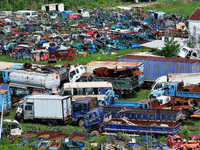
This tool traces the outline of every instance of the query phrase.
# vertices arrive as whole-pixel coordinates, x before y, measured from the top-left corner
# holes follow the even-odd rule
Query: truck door
[[[33,105],[29,104],[28,104],[24,106],[24,119],[27,120],[32,119],[30,120],[34,119],[34,109]]]
[[[176,90],[175,85],[171,85],[170,87],[169,94],[171,96],[175,96],[176,94]]]

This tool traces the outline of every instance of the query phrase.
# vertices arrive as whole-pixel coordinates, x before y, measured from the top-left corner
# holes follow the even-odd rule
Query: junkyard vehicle
[[[162,76],[156,79],[156,80],[152,86],[151,91],[157,91],[161,89],[164,85],[165,84],[169,82],[169,83],[172,82],[179,82],[183,81],[184,85],[185,87],[185,85],[196,84],[199,82],[200,74],[198,73],[179,73],[175,74],[168,74],[164,76]]]
[[[67,138],[63,138],[61,142],[62,146],[64,150],[81,150],[80,144],[79,146],[74,140],[73,142],[72,138],[68,137]]]
[[[196,84],[195,84],[184,86],[182,90],[182,91],[186,92],[195,93],[200,93],[200,83]]]
[[[143,78],[144,74],[137,68],[131,68],[129,67],[121,69],[110,69],[106,67],[101,67],[94,69],[93,72],[94,77],[93,78],[94,81],[108,81],[112,83],[115,93],[121,97],[122,94],[127,94],[134,90],[135,88],[142,85],[143,83]]]
[[[192,135],[192,137],[191,135],[187,141],[188,144],[199,144],[200,142],[200,135]]]
[[[192,99],[187,99],[189,100],[179,98],[175,98],[171,100],[165,104],[158,106],[157,109],[165,109],[178,110],[182,110],[183,112],[184,115],[185,113],[185,118],[187,118],[191,115],[198,111],[199,110],[199,106],[196,100]]]
[[[85,68],[81,65],[80,65],[76,67],[75,67],[72,65],[70,69],[69,73],[68,77],[69,75],[69,81],[72,82],[76,82],[81,76],[83,74],[86,72]]]
[[[98,107],[98,101],[96,97],[86,97],[82,98],[78,98],[73,105],[72,112],[72,118],[71,120],[78,123],[79,126],[83,126],[83,122],[84,116],[87,112],[93,109]]]
[[[3,122],[2,130],[3,129],[1,133],[3,135],[7,135],[5,136],[11,135],[9,136],[21,135],[23,132],[22,128],[20,124],[17,120],[9,119],[4,119]]]
[[[200,98],[199,100],[200,96],[200,93],[196,93],[198,92],[198,86],[185,86],[184,88],[183,83],[182,81],[177,83],[175,82],[176,83],[171,82],[173,83],[166,83],[161,89],[161,90],[155,92],[151,92],[150,94],[152,93],[156,94],[154,93],[160,94],[159,96],[165,95],[166,96],[174,96],[181,97],[194,98],[199,104]],[[194,91],[196,92],[189,92],[191,91],[195,90]]]
[[[145,108],[146,106],[145,104],[136,102],[118,102],[118,100],[119,96],[114,94],[114,91],[110,90],[109,89],[106,93],[107,96],[104,98],[104,101],[100,101],[99,104],[99,106],[105,106],[120,107],[125,107],[140,108]]]
[[[108,90],[112,90],[112,84],[109,82],[76,82],[72,83],[64,83],[62,88],[61,88],[59,96],[60,95],[64,96],[67,95],[71,95],[72,97],[72,101],[76,101],[77,98],[84,97],[97,97],[98,100],[104,100],[104,98],[106,95],[106,91]]]
[[[178,135],[173,135],[175,136],[168,135],[167,138],[167,143],[170,148],[176,147],[176,146],[184,144],[184,141],[182,137]]]
[[[184,58],[195,59],[200,59],[200,53],[199,55],[198,51],[194,50],[191,49],[193,48],[186,47],[182,47],[179,52],[178,55],[178,57]]]
[[[181,119],[182,117],[182,112],[178,110],[171,110],[153,109],[145,109],[126,107],[128,108],[121,107],[119,106],[120,107],[104,106],[106,107],[103,107],[105,112],[111,112],[112,116],[112,118],[125,118],[133,120],[141,120],[158,121],[162,121],[175,122]]]
[[[86,130],[90,131],[91,135],[92,136],[96,135],[97,137],[101,132],[103,135],[104,131],[107,134],[111,132],[125,132],[129,134],[133,134],[134,133],[138,134],[147,133],[157,134],[166,135],[173,135],[177,133],[177,132],[181,130],[181,124],[176,122],[170,122],[146,121],[132,120],[124,118],[118,119],[112,119],[112,117],[111,113],[105,113],[102,107],[101,107],[94,109],[86,114],[84,120],[84,125]]]
[[[177,150],[199,150],[200,148],[200,146],[197,144],[182,144],[181,146],[176,149]]]
[[[16,118],[19,120],[24,121],[22,120],[36,121],[47,122],[47,124],[52,125],[58,124],[59,122],[62,123],[66,123],[70,121],[71,113],[71,100],[69,96],[64,96],[64,97],[56,95],[33,95],[28,97],[19,103],[19,105],[16,111]]]

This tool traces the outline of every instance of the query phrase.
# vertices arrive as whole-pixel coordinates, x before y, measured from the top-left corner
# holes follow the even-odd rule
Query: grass
[[[150,89],[148,89],[136,88],[134,92],[129,94],[126,98],[122,98],[118,101],[124,101],[133,102],[137,102],[141,100],[146,99],[146,98],[150,93],[151,92]]]
[[[144,8],[145,11],[150,10],[155,10],[159,12],[159,11],[164,12],[167,14],[173,13],[177,13],[183,15],[186,20],[188,16],[189,17],[200,4],[200,2],[198,1],[191,2],[191,0],[159,0],[156,2],[158,2],[157,4],[150,6]]]

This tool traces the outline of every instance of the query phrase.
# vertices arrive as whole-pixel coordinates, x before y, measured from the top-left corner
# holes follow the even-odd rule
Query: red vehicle
[[[197,144],[184,144],[182,145],[175,150],[200,150],[200,146]]]
[[[27,48],[19,46],[15,47],[15,48],[12,52],[12,54],[11,52],[12,56],[16,55],[17,54],[23,55],[27,54],[27,56],[29,52],[28,52]]]
[[[200,144],[200,135],[194,135],[190,136],[187,142],[189,144]]]
[[[184,144],[184,142],[183,138],[178,135],[173,135],[175,136],[168,135],[167,139],[167,143],[170,148],[172,148],[176,146]]]

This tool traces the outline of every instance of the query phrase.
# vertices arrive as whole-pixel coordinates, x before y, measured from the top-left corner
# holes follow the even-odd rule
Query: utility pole
[[[5,91],[4,89],[3,98],[2,107],[1,118],[0,131],[0,143],[1,145],[1,141],[2,127],[3,121],[3,117],[4,109],[3,111],[4,107],[4,97]]]

